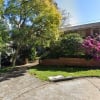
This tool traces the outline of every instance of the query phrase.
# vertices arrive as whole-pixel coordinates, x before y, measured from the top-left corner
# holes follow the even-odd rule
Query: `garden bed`
[[[100,67],[100,61],[98,60],[92,59],[78,58],[59,58],[57,59],[46,59],[40,60],[39,64],[40,63],[42,65],[62,65],[75,66],[89,66],[92,67],[90,66],[95,67]]]

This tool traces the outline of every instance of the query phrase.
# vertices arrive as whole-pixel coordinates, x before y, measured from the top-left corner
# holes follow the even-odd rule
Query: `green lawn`
[[[36,66],[28,70],[29,73],[36,76],[38,78],[42,80],[46,80],[47,81],[48,80],[48,76],[51,76],[62,75],[66,77],[69,76],[73,76],[77,77],[80,76],[78,77],[83,76],[100,76],[100,69],[93,69],[78,67],[72,67],[64,66],[66,67],[60,66],[43,66],[37,65],[39,66]]]
[[[8,67],[0,69],[0,73],[5,73],[10,71],[15,67]]]

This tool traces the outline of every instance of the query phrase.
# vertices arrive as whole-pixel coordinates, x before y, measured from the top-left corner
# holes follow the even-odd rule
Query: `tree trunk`
[[[28,62],[28,58],[25,58],[25,64],[28,64],[29,60]]]
[[[12,66],[14,67],[16,63],[17,56],[20,48],[17,48],[14,55],[13,54],[12,61]]]
[[[1,68],[1,51],[0,53],[0,70]]]

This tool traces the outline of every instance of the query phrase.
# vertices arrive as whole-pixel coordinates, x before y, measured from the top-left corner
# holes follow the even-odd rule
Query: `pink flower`
[[[88,54],[92,56],[97,59],[98,58],[100,58],[100,41],[98,41],[94,38],[92,38],[89,36],[84,40],[82,45],[86,53],[87,54]]]

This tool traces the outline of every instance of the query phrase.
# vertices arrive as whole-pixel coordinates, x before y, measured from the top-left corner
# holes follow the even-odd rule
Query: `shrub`
[[[75,33],[72,33],[68,34],[62,39],[61,44],[64,55],[79,55],[79,54],[81,50],[79,49],[81,49],[81,45],[83,40],[81,36],[79,35],[81,34]]]
[[[31,46],[23,46],[23,48],[21,48],[18,55],[19,57],[18,58],[21,62],[25,61],[25,60],[27,57],[29,61],[31,61],[35,60],[36,56],[36,49]],[[19,61],[18,60],[18,62],[19,62]]]
[[[96,59],[100,59],[100,41],[97,40],[97,38],[93,38],[90,36],[89,36],[84,40],[82,45],[85,51],[85,54],[92,57]]]
[[[11,64],[11,60],[10,62],[11,58],[11,55],[9,55],[5,52],[3,51],[1,54],[1,60],[0,58],[1,62],[1,66],[10,66]]]
[[[36,49],[32,47],[31,50],[30,56],[30,60],[35,60],[37,55]]]
[[[45,53],[41,56],[41,59],[50,58],[58,58],[62,56],[63,54],[62,47],[61,49],[60,41],[56,41],[56,42],[51,44],[50,47],[49,47],[45,49]]]
[[[57,41],[56,42],[51,44],[48,50],[44,51],[46,52],[41,56],[41,59],[45,58],[43,59],[48,58],[56,58],[69,56],[73,57],[71,56],[76,56],[81,54],[81,49],[80,51],[81,47],[81,44],[83,40],[81,36],[79,34],[75,33],[72,34],[68,34],[64,36],[61,40]]]

